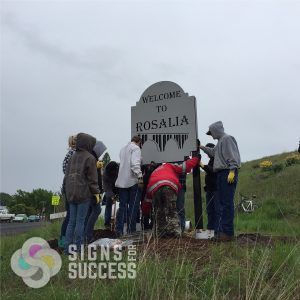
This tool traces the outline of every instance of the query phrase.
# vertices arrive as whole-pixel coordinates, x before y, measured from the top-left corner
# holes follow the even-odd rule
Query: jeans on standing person
[[[185,221],[186,223],[185,214],[185,189],[182,188],[179,192],[177,198],[176,204],[178,216],[180,221],[180,226],[183,233],[185,229]]]
[[[223,233],[229,236],[234,236],[234,223],[233,225],[234,217],[234,196],[238,180],[238,172],[239,171],[235,170],[235,176],[234,183],[229,184],[227,180],[228,176],[230,170],[222,170],[217,172],[217,188],[215,206],[216,204],[216,228],[217,233]]]
[[[77,247],[77,251],[80,251],[80,248],[83,243],[84,245],[84,229],[85,221],[90,205],[91,200],[89,199],[81,203],[71,203],[69,204],[70,208],[70,217],[67,228],[66,232],[65,251],[67,254],[69,251],[69,245],[75,243]]]
[[[85,233],[86,239],[88,243],[92,242],[94,234],[93,236],[93,233],[94,227],[96,223],[101,212],[101,203],[95,203],[97,202],[93,199],[92,201],[91,199],[90,210],[87,215],[85,223]]]
[[[206,202],[207,220],[207,229],[209,230],[213,230],[217,231],[216,213],[215,207],[216,195],[216,191],[208,191],[207,189],[206,194]]]
[[[104,225],[106,226],[110,226],[111,223],[112,209],[113,202],[112,197],[109,197],[105,195],[106,201],[105,213],[104,220]]]
[[[64,195],[65,201],[65,203],[66,215],[64,219],[61,227],[61,231],[59,243],[59,247],[63,248],[65,243],[66,232],[67,228],[69,222],[70,214],[69,202],[67,201],[65,196]]]
[[[136,184],[131,187],[127,188],[119,188],[119,197],[120,201],[119,206],[119,210],[116,222],[116,229],[117,235],[123,235],[124,220],[128,220],[127,229],[128,229],[128,233],[132,233],[136,231],[136,223],[137,213],[139,209],[141,194],[140,190]]]

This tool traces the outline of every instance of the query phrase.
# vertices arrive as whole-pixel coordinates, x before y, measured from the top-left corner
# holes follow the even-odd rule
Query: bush
[[[286,157],[285,162],[286,166],[291,166],[291,165],[300,163],[300,155],[298,154],[291,154],[293,155],[288,155],[290,156]]]
[[[281,172],[282,171],[284,167],[283,164],[279,163],[278,164],[274,164],[271,169],[273,169],[271,170],[275,173]]]
[[[263,161],[259,164],[259,166],[260,168],[265,171],[269,171],[272,170],[272,165],[273,165],[271,161],[267,160]]]
[[[255,169],[259,168],[261,166],[257,163],[253,165],[252,168]]]

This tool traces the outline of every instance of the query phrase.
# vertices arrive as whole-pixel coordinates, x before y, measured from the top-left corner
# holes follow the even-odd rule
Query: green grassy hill
[[[254,232],[267,233],[277,235],[300,236],[300,160],[288,166],[286,164],[286,158],[293,155],[297,156],[297,152],[289,152],[243,163],[239,173],[239,180],[235,197],[235,203],[237,204],[240,198],[240,194],[248,196],[256,195],[254,202],[258,205],[258,209],[252,213],[248,213],[236,211],[235,218],[235,227],[237,232]],[[188,184],[188,190],[186,200],[187,219],[194,221],[192,191],[192,179],[189,175]],[[258,165],[264,161],[272,161],[272,166],[270,170],[265,170]],[[204,215],[204,224],[206,223],[205,208],[205,193],[202,188],[203,207]],[[204,176],[201,183],[203,187],[204,180]]]
[[[285,235],[293,238],[267,238],[254,240],[241,238],[229,243],[214,243],[210,241],[201,241],[186,237],[178,240],[156,240],[142,245],[138,248],[137,271],[137,279],[69,279],[69,260],[66,255],[62,255],[63,266],[59,273],[51,279],[47,285],[39,289],[28,288],[18,276],[12,272],[10,265],[10,257],[29,238],[34,236],[49,239],[58,237],[61,224],[55,223],[37,230],[16,236],[1,237],[1,270],[0,274],[1,292],[1,299],[76,299],[181,299],[244,299],[248,300],[267,299],[299,299],[300,291],[300,249],[299,245],[300,225],[300,166],[299,162],[286,167],[286,158],[294,153],[284,153],[278,155],[244,163],[239,174],[239,181],[235,201],[239,201],[239,193],[246,195],[256,194],[258,207],[253,213],[237,212],[235,220],[236,233],[251,232],[267,233],[276,236]],[[186,209],[187,219],[194,220],[191,180],[189,175],[186,199]],[[264,170],[258,165],[265,160],[271,160],[273,165],[269,170]]]

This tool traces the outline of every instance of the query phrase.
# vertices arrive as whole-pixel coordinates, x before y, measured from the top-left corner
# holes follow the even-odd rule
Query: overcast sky
[[[67,139],[70,134],[81,132],[90,133],[105,143],[112,158],[118,160],[119,149],[130,140],[130,107],[136,103],[145,89],[155,82],[166,80],[177,82],[186,92],[197,97],[199,137],[203,143],[212,142],[211,138],[205,135],[209,124],[219,120],[223,121],[226,132],[234,136],[238,142],[243,162],[249,160],[296,149],[300,138],[300,1],[198,1],[123,1],[1,1],[1,191],[13,194],[18,189],[30,191],[34,188],[43,188],[59,191],[63,176],[61,165],[67,150]]]

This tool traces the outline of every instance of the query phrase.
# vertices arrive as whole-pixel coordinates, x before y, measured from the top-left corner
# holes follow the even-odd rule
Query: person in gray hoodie
[[[88,134],[82,133],[77,134],[76,149],[75,154],[73,154],[67,167],[64,179],[66,198],[70,205],[70,217],[66,232],[65,252],[69,254],[69,244],[70,246],[74,241],[79,252],[80,248],[84,241],[84,224],[92,199],[95,198],[97,202],[100,202],[100,191],[98,181],[98,177],[96,165],[96,160],[92,153],[94,147],[96,143],[96,139]]]
[[[217,232],[215,232],[216,239],[222,241],[229,241],[233,239],[234,235],[234,228],[233,224],[234,218],[234,196],[238,180],[238,170],[241,165],[240,153],[235,138],[225,133],[222,121],[218,121],[209,126],[209,131],[205,134],[213,136],[211,137],[219,141],[214,148],[211,148],[200,145],[200,148],[211,157],[214,157],[213,171],[217,173],[217,182],[216,205],[217,228]]]

